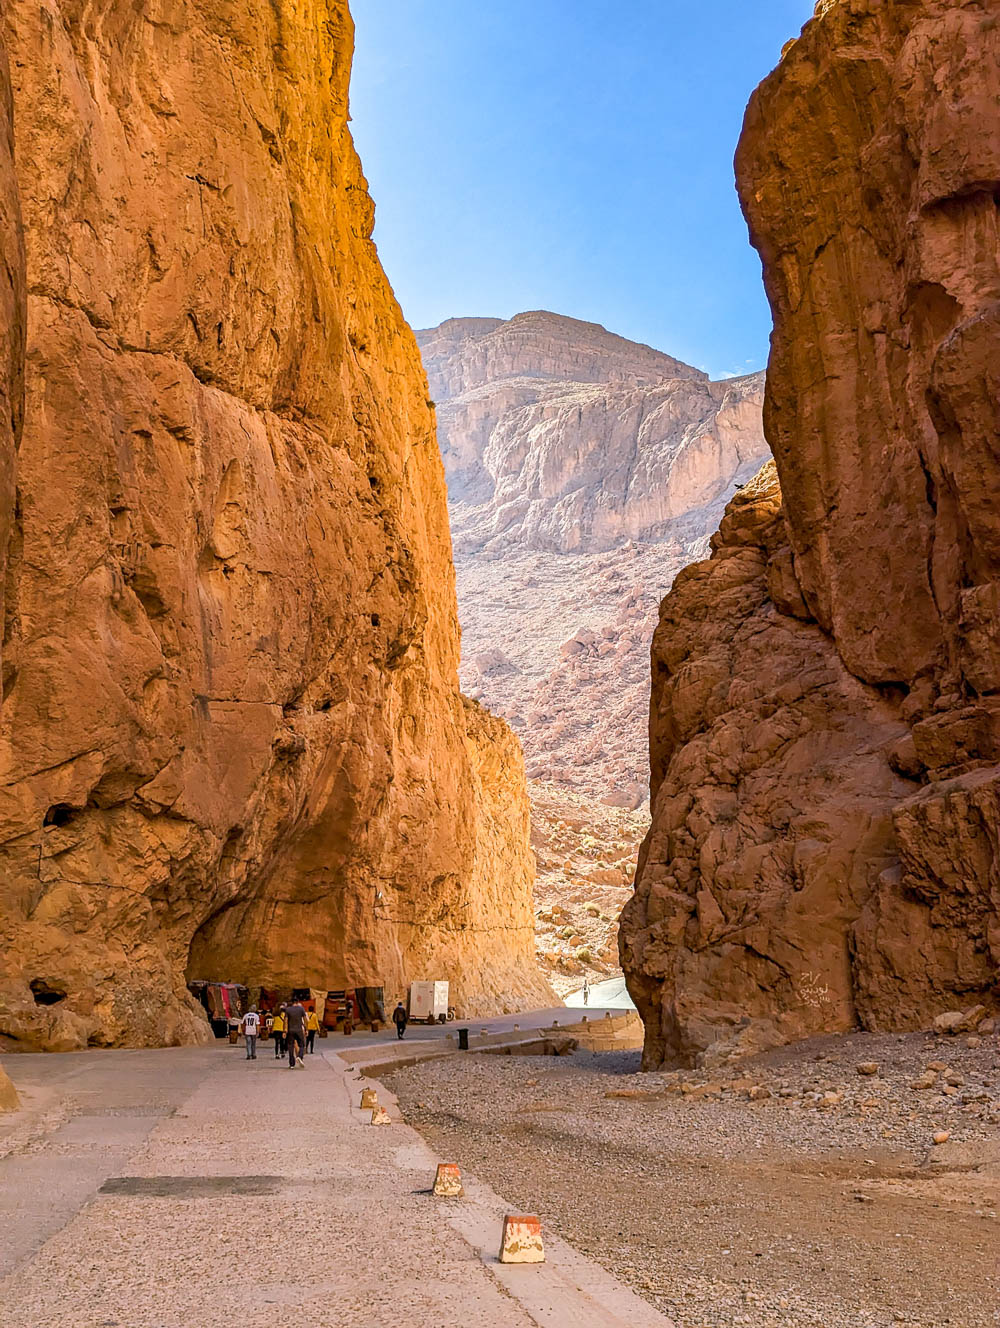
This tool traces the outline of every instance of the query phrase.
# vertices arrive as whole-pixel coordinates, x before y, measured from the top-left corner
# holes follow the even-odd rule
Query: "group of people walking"
[[[254,1005],[241,1019],[238,1030],[244,1035],[247,1060],[257,1060],[257,1044],[260,1037],[273,1037],[275,1060],[287,1054],[290,1068],[304,1068],[304,1056],[315,1052],[315,1038],[321,1027],[315,1009],[306,1009],[299,999],[280,1005],[276,1011],[258,1011]],[[403,1039],[408,1021],[407,1011],[400,1001],[391,1015],[398,1038]]]
[[[287,1054],[290,1068],[304,1067],[304,1054],[315,1052],[315,1039],[320,1028],[319,1019],[314,1009],[307,1010],[299,999],[280,1006],[276,1011],[259,1013],[254,1006],[243,1017],[239,1026],[246,1043],[246,1060],[257,1059],[257,1043],[263,1027],[263,1036],[273,1036],[275,1060]]]

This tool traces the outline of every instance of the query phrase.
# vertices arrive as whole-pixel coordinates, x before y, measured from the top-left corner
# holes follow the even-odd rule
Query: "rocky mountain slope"
[[[462,676],[465,688],[508,718],[523,742],[530,777],[588,797],[633,808],[645,801],[647,788],[648,650],[656,605],[680,567],[697,555],[735,485],[749,477],[767,454],[761,427],[762,375],[717,383],[668,355],[608,333],[603,327],[544,312],[529,312],[510,319],[454,319],[417,334],[437,411],[439,437],[447,475],[463,633]]]
[[[0,771],[0,1031],[6,1047],[175,1042],[202,1036],[204,1023],[185,992],[185,976],[323,987],[379,982],[395,993],[409,976],[449,977],[467,1013],[547,997],[534,966],[527,814],[519,751],[507,728],[458,694],[458,635],[444,481],[417,348],[387,285],[370,238],[374,213],[346,123],[353,25],[338,0],[251,0],[224,8],[204,0],[161,0],[142,6],[8,3],[1,28],[13,73],[14,179],[5,62],[0,109],[1,336],[0,534],[8,533]],[[11,434],[20,432],[16,503],[9,494]]]
[[[918,1026],[950,1008],[997,1009],[1000,960],[1000,772],[998,598],[1000,583],[1000,478],[996,410],[1000,337],[997,183],[1000,178],[1000,28],[988,5],[826,2],[751,101],[737,158],[741,194],[776,320],[764,416],[777,467],[736,496],[713,543],[713,558],[684,572],[663,604],[653,652],[653,822],[621,933],[624,965],[647,1022],[648,1066],[732,1040],[747,1046],[860,1024],[872,1030]]]
[[[561,995],[580,989],[586,976],[593,982],[620,975],[618,948],[618,919],[632,890],[638,850],[650,822],[646,811],[600,805],[585,796],[538,781],[529,782],[531,809],[531,840],[537,868],[535,891],[536,941],[538,961],[553,989]]]

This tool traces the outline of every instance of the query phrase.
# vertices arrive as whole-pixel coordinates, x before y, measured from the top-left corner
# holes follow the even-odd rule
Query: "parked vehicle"
[[[448,1005],[449,985],[448,981],[417,981],[410,984],[408,1015],[411,1022],[420,1022],[431,1024],[436,1022],[443,1023],[454,1018],[454,1010]]]

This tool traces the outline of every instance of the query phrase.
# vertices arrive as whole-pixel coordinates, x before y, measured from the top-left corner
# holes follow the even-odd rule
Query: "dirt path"
[[[636,1057],[579,1055],[571,1061],[479,1056],[415,1067],[391,1077],[408,1117],[442,1154],[449,1154],[531,1212],[537,1209],[558,1234],[610,1267],[684,1328],[761,1325],[881,1328],[898,1324],[995,1328],[1000,1322],[1000,1074],[996,1039],[975,1047],[911,1037],[828,1039],[742,1065],[724,1075],[635,1075]],[[929,1090],[912,1087],[929,1062],[946,1066]],[[860,1076],[857,1064],[878,1061],[878,1075]],[[932,1134],[947,1130],[950,1140],[937,1148]]]

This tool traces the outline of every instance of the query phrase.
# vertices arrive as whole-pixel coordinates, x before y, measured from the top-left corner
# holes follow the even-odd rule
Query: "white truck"
[[[455,1015],[448,1007],[449,985],[448,981],[417,981],[411,983],[409,994],[409,1018],[410,1022],[443,1023]]]

